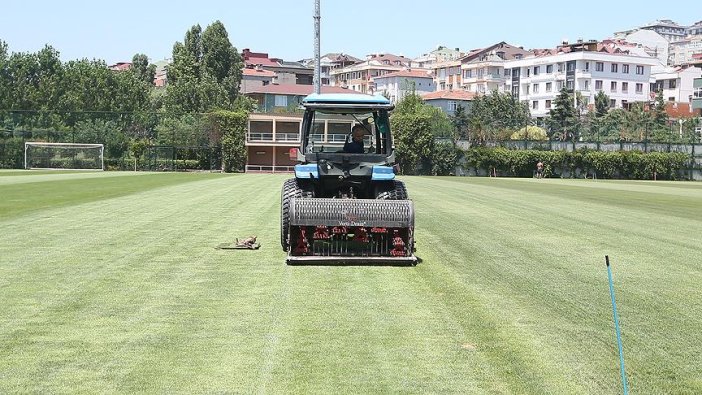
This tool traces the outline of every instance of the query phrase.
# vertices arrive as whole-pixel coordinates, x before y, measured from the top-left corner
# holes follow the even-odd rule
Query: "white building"
[[[658,90],[662,90],[664,100],[671,102],[680,102],[691,103],[693,98],[694,88],[694,79],[702,77],[702,70],[694,67],[683,68],[679,67],[654,67],[652,70],[652,76],[655,80],[655,84],[651,87],[653,92],[657,92]]]
[[[421,95],[435,90],[433,78],[427,70],[417,70],[410,69],[391,73],[372,78],[375,85],[375,91],[388,97],[392,103],[395,103],[403,98],[407,94],[413,91]]]
[[[430,68],[433,64],[456,60],[465,54],[458,48],[452,49],[444,46],[439,46],[430,52],[411,60],[411,68]]]
[[[660,63],[655,58],[632,55],[616,49],[613,53],[599,51],[608,49],[595,41],[570,45],[564,45],[554,50],[538,51],[535,55],[518,60],[505,62],[505,72],[508,76],[507,83],[516,97],[528,103],[532,116],[538,118],[547,116],[554,100],[563,87],[580,92],[587,104],[594,103],[594,96],[601,91],[610,96],[610,107],[627,107],[632,102],[650,101],[651,67]]]
[[[655,31],[644,29],[636,29],[631,31],[616,33],[615,35],[615,39],[621,39],[628,43],[637,44],[641,45],[642,49],[650,56],[658,58],[662,64],[667,64],[669,60],[669,41],[664,37]],[[616,42],[616,40],[612,40],[611,41]]]

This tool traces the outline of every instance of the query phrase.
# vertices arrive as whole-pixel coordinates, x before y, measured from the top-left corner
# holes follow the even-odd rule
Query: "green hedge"
[[[511,150],[500,147],[495,148],[481,147],[467,149],[464,156],[466,167],[471,168],[491,174],[494,170],[498,175],[517,177],[532,177],[538,161],[542,161],[544,165],[544,173],[545,177],[563,176],[574,177],[578,176],[583,177],[594,173],[599,178],[644,179],[663,179],[672,180],[684,178],[684,170],[690,168],[690,156],[683,153],[671,153],[628,151],[607,152],[587,150],[578,150],[571,152],[561,151]]]

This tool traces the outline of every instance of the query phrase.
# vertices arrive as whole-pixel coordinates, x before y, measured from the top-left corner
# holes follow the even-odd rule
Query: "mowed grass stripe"
[[[420,219],[433,218],[448,230],[440,233],[452,248],[463,252],[461,262],[452,255],[443,261],[455,266],[455,278],[471,273],[465,280],[487,285],[477,294],[486,295],[491,303],[502,301],[506,315],[527,308],[526,318],[544,317],[540,323],[549,325],[534,332],[546,344],[566,339],[571,352],[565,353],[562,345],[548,358],[557,360],[565,355],[581,357],[559,363],[560,370],[572,365],[580,369],[578,360],[589,361],[598,350],[582,346],[593,341],[598,345],[609,344],[611,320],[588,327],[594,317],[607,318],[608,299],[602,249],[617,257],[614,276],[621,282],[618,296],[624,306],[636,307],[623,319],[624,326],[633,329],[627,334],[639,353],[628,359],[640,359],[642,370],[653,372],[638,382],[648,389],[668,385],[671,392],[680,391],[668,377],[697,377],[700,368],[692,368],[688,361],[699,360],[699,336],[691,323],[698,323],[701,310],[699,299],[688,296],[699,294],[700,273],[698,264],[702,257],[699,244],[684,243],[683,247],[669,243],[670,234],[659,223],[668,226],[675,221],[693,232],[691,238],[700,231],[700,221],[665,217],[666,205],[659,206],[660,217],[650,218],[645,211],[636,213],[635,206],[628,210],[604,206],[599,201],[579,204],[573,209],[568,195],[551,196],[552,184],[538,184],[544,191],[515,191],[507,193],[496,183],[509,183],[514,180],[466,180],[448,184],[436,179],[422,179],[420,183],[410,183],[411,188],[433,190],[433,199],[441,201],[429,215],[418,215]],[[586,387],[609,375],[598,371],[605,365],[616,373],[616,364],[607,364],[607,356],[600,356],[602,362],[591,365],[591,377],[575,374],[570,377],[583,377]],[[656,347],[674,348],[681,356],[680,363],[669,365]],[[620,243],[629,233],[640,234],[652,228],[650,237],[637,240],[633,235],[627,244]],[[597,227],[597,219],[606,223],[604,227]],[[624,221],[612,212],[622,212]],[[583,235],[589,235],[590,241],[582,241]],[[459,236],[453,229],[464,230]],[[681,389],[693,384],[689,380]],[[656,324],[666,329],[657,331]],[[428,225],[435,233],[438,228]],[[420,239],[422,226],[418,223]],[[560,328],[557,320],[564,320]],[[638,218],[638,222],[627,218]]]
[[[198,181],[204,178],[221,176],[217,174],[171,173],[140,173],[122,172],[120,173],[105,173],[67,174],[63,173],[47,175],[37,175],[34,182],[32,176],[12,177],[0,177],[0,219],[21,215],[27,211],[70,205],[127,195],[140,191],[187,182]]]
[[[11,316],[4,316],[2,334],[5,372],[11,371],[5,384],[15,383],[17,388],[40,388],[43,382],[50,388],[108,390],[133,390],[177,388],[200,391],[208,381],[217,388],[236,388],[235,381],[253,382],[253,378],[246,379],[247,372],[255,372],[261,363],[256,351],[263,347],[254,334],[265,332],[265,310],[271,305],[267,299],[277,284],[264,276],[258,251],[237,256],[212,248],[218,243],[232,240],[236,229],[247,232],[256,230],[256,224],[275,212],[277,199],[260,199],[254,180],[234,186],[230,177],[214,184],[203,182],[132,195],[128,197],[87,204],[43,214],[53,216],[55,228],[45,226],[35,228],[19,240],[8,240],[1,265],[9,273],[21,273],[3,286],[3,299],[10,305],[18,306]],[[34,248],[33,238],[46,232],[54,236],[47,247],[54,254],[20,259]],[[232,271],[236,266],[248,268],[233,275]],[[218,376],[227,380],[206,380]],[[66,225],[75,232],[64,232]]]

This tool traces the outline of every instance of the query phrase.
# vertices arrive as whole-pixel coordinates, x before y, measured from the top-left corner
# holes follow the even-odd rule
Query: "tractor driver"
[[[363,139],[366,132],[364,126],[360,124],[356,124],[352,129],[352,139],[346,141],[343,148],[343,152],[348,153],[364,153],[364,144]]]

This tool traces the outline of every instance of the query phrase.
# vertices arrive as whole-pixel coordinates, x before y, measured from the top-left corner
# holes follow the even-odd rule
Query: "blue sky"
[[[501,41],[527,48],[553,47],[563,39],[603,39],[616,31],[628,29],[658,19],[670,19],[686,25],[702,20],[701,0],[678,0],[670,3],[661,1],[610,1],[595,0],[573,1],[470,1],[448,0],[419,1],[321,0],[322,28],[321,52],[344,52],[359,57],[375,52],[387,52],[415,57],[427,52],[439,45],[465,50],[482,47]],[[8,43],[11,52],[35,52],[48,43],[61,52],[62,59],[97,58],[108,62],[129,61],[135,53],[145,53],[154,61],[170,57],[174,41],[182,41],[186,31],[195,23],[204,27],[216,20],[221,20],[227,29],[232,43],[239,49],[248,48],[287,60],[298,60],[313,55],[313,0],[226,1],[222,0],[174,1],[145,0],[101,1],[26,1],[4,0],[0,10],[0,39]]]

